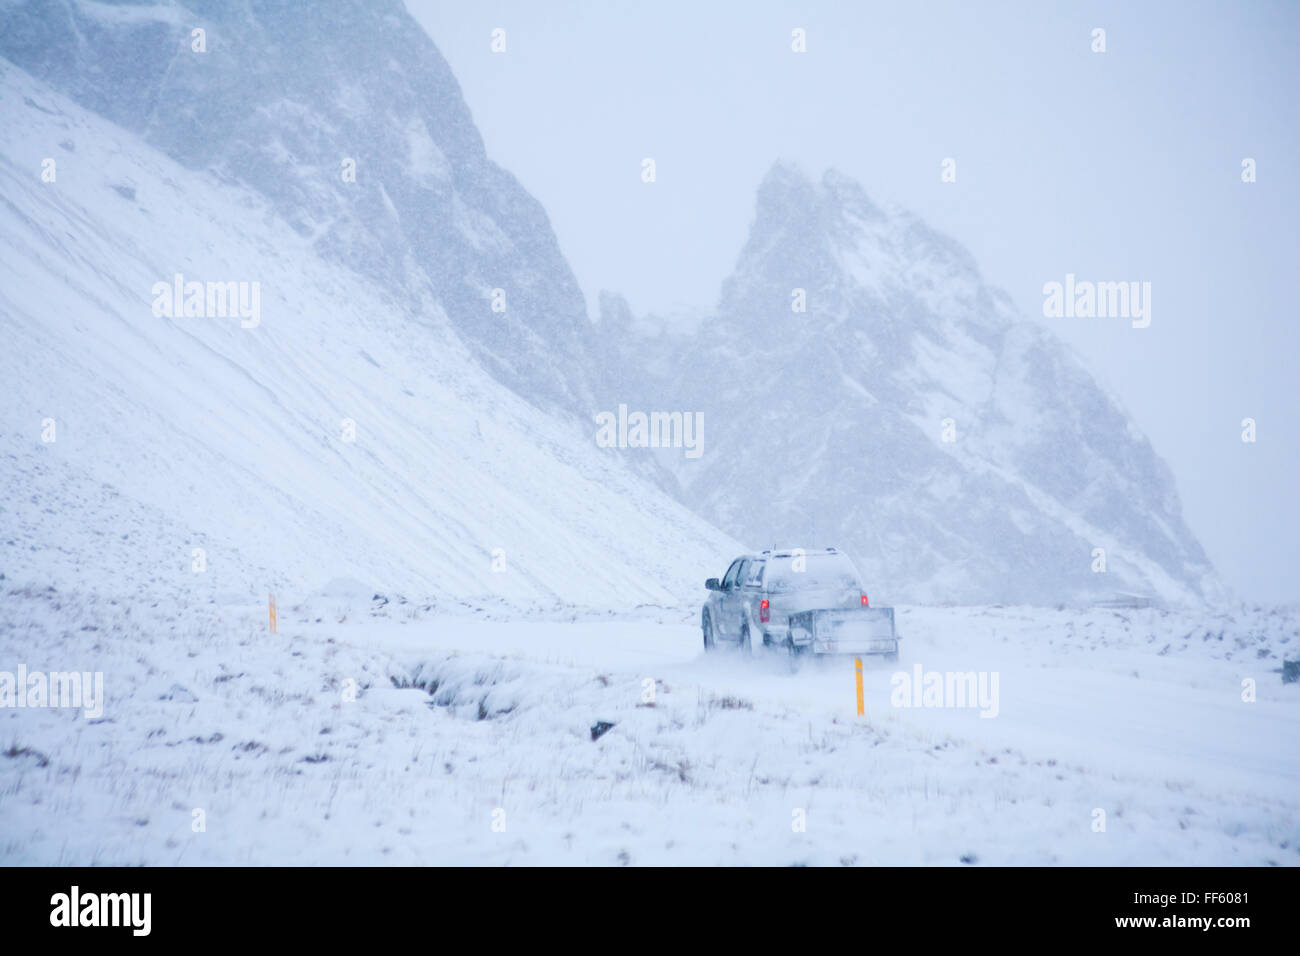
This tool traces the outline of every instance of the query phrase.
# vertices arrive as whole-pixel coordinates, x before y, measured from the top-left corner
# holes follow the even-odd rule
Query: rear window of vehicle
[[[852,589],[860,587],[858,575],[851,561],[843,554],[812,553],[802,556],[772,558],[767,561],[766,588],[774,592],[819,589]]]
[[[747,585],[751,585],[756,586],[760,584],[766,562],[757,560],[751,563],[745,583]]]

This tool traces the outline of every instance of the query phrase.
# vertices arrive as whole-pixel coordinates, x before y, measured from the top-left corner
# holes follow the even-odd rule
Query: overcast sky
[[[753,217],[755,187],[775,159],[793,160],[814,176],[831,166],[860,181],[872,197],[906,206],[971,249],[987,279],[1074,346],[1100,381],[1117,395],[1175,472],[1187,519],[1231,587],[1248,600],[1300,601],[1300,395],[1295,297],[1300,288],[1300,107],[1300,3],[918,3],[606,2],[406,0],[456,73],[489,153],[542,202],[593,311],[600,288],[622,292],[636,311],[708,310],[733,266]],[[1083,279],[1151,281],[1152,325],[1136,330],[1123,320],[1043,318],[1043,285],[1068,273]],[[659,180],[649,189],[639,179],[643,157],[655,158]],[[1241,442],[1241,420],[1257,420],[1258,442]],[[957,183],[940,182],[941,161],[956,159]],[[1257,183],[1241,182],[1242,159],[1257,163]],[[792,53],[791,32],[806,30],[807,53]],[[505,30],[506,53],[491,52],[493,29]],[[1105,29],[1106,53],[1093,53],[1092,30]]]

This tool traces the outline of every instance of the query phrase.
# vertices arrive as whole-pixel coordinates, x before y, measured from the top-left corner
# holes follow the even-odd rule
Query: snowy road
[[[91,721],[58,709],[0,712],[0,847],[7,862],[187,864],[327,863],[616,864],[1298,864],[1300,697],[1272,672],[1295,638],[1294,619],[1196,615],[1003,608],[901,609],[902,660],[867,664],[865,718],[856,717],[851,664],[815,662],[792,674],[784,659],[703,653],[691,608],[523,613],[492,606],[340,605],[337,596],[281,604],[279,635],[266,634],[266,608],[88,600],[63,592],[9,590],[0,653],[35,667],[68,660],[105,674],[105,720]],[[892,674],[969,671],[997,674],[996,718],[965,707],[903,708],[891,706]],[[1257,701],[1242,701],[1242,678],[1257,681]],[[614,726],[594,742],[589,729],[600,719]]]
[[[999,642],[978,626],[979,613],[971,614],[971,639],[940,637],[935,621],[960,619],[964,612],[902,611],[899,628],[911,628],[898,664],[868,659],[863,676],[868,720],[890,720],[986,747],[1010,747],[1104,773],[1136,774],[1220,789],[1292,798],[1300,793],[1300,706],[1265,667],[1226,668],[1218,660],[1164,658],[1143,649],[1057,651],[1044,646],[1042,627],[1026,624],[1023,634],[1008,629]],[[818,660],[791,675],[781,654],[748,659],[729,649],[705,656],[696,624],[640,621],[496,622],[467,619],[419,627],[394,626],[370,631],[370,646],[417,655],[426,651],[476,652],[698,685],[719,696],[730,695],[827,719],[855,717],[855,692],[852,660]],[[999,676],[998,715],[982,719],[975,708],[895,708],[890,705],[892,674],[911,671],[918,662],[927,671],[996,671]],[[1250,705],[1242,701],[1241,678],[1257,679],[1259,699]]]

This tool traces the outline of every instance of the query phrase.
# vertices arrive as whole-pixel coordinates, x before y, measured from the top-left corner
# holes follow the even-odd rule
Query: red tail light
[[[760,622],[769,622],[770,618],[770,607],[768,599],[762,599],[760,605]]]
[[[869,605],[868,595],[864,592],[861,596],[861,606],[868,607]]]

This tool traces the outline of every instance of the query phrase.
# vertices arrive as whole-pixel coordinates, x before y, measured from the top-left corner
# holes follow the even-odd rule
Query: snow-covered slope
[[[518,604],[557,600],[617,606],[689,595],[737,545],[637,478],[577,426],[543,413],[485,374],[435,301],[381,287],[320,257],[318,244],[287,226],[262,196],[205,172],[186,169],[129,133],[82,109],[14,66],[0,59],[0,335],[1,569],[9,581],[116,593],[182,590],[259,596],[270,590],[302,595],[340,577],[424,597],[495,595]],[[155,283],[171,283],[178,272],[188,280],[259,283],[260,322],[250,329],[237,317],[155,316]],[[45,159],[54,159],[55,181],[41,181]],[[195,548],[205,551],[206,570],[194,572]],[[355,441],[345,441],[345,418],[355,423]]]
[[[728,532],[762,545],[835,545],[851,551],[874,593],[885,602],[1083,602],[1134,594],[1177,603],[1220,597],[1221,587],[1198,542],[1184,524],[1172,475],[1128,416],[1051,333],[1016,316],[1006,296],[985,284],[968,252],[905,212],[880,208],[857,184],[832,171],[814,182],[793,166],[778,163],[761,184],[751,234],[715,310],[691,339],[637,336],[624,303],[604,296],[597,332],[605,349],[621,347],[622,394],[631,405],[703,410],[709,444],[698,462],[667,456],[693,506]],[[803,294],[807,311],[791,308]]]
[[[0,5],[0,54],[92,111],[135,133],[188,168],[204,169],[260,193],[303,240],[329,262],[383,284],[405,306],[434,298],[488,372],[537,403],[585,413],[588,406],[586,304],[541,206],[510,174],[491,162],[447,63],[399,0],[334,0],[330,2],[194,0],[112,4],[88,0],[8,0]],[[503,292],[504,312],[493,311],[495,289]]]

